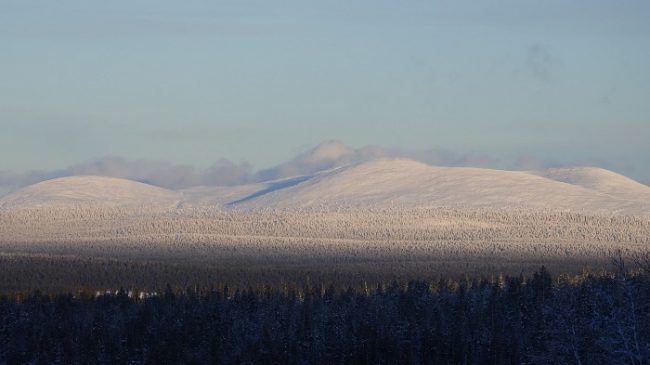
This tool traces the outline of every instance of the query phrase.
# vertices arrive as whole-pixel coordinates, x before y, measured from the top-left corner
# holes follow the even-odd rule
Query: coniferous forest
[[[553,276],[543,267],[532,275],[502,276],[490,279],[465,277],[461,280],[413,281],[344,288],[317,284],[269,286],[246,289],[222,287],[181,289],[169,286],[159,293],[124,290],[108,293],[47,294],[38,292],[0,297],[0,363],[5,364],[119,364],[202,364],[206,363],[243,364],[648,364],[650,360],[650,276],[648,272],[627,270],[621,260],[613,271],[569,276]]]
[[[650,364],[650,221],[638,217],[588,216],[577,213],[438,209],[376,210],[222,212],[213,210],[160,211],[82,208],[67,210],[26,210],[0,214],[0,365],[10,364]]]

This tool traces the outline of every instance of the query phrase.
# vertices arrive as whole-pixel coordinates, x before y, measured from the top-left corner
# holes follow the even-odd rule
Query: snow
[[[382,159],[330,171],[316,175],[302,183],[286,189],[277,190],[245,202],[241,206],[247,208],[260,208],[267,207],[282,208],[320,206],[395,207],[441,207],[555,209],[597,213],[650,214],[650,188],[613,173],[601,173],[597,183],[587,185],[587,179],[581,179],[574,183],[558,181],[562,174],[557,170],[551,179],[543,176],[544,172],[526,172],[454,167],[435,167],[409,160],[399,159]]]
[[[208,206],[226,209],[295,208],[318,207],[422,207],[548,209],[583,212],[650,216],[650,188],[613,172],[595,168],[552,169],[541,171],[510,171],[476,168],[454,167],[436,167],[405,159],[380,159],[308,175],[262,183],[231,187],[200,187],[177,191],[173,191],[122,179],[86,176],[57,179],[36,184],[0,198],[0,207],[7,209],[22,207],[58,206],[70,204],[139,205],[193,207]],[[335,144],[323,146],[318,156],[334,156],[346,152]]]
[[[624,176],[601,168],[587,167],[576,167],[574,168],[562,168],[550,169],[538,172],[539,175],[557,181],[580,186],[603,193],[621,198],[625,198],[635,200],[642,199],[640,200],[650,201],[650,187],[635,181]]]
[[[21,189],[0,199],[0,208],[6,209],[17,208],[33,208],[90,205],[121,206],[173,206],[179,203],[183,197],[181,193],[142,183],[124,179],[96,176],[73,176],[44,181]]]

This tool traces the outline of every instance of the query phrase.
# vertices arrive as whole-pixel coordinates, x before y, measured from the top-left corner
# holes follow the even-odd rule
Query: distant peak
[[[327,140],[322,142],[309,152],[309,158],[316,160],[336,160],[353,154],[354,150],[341,142],[336,140]]]

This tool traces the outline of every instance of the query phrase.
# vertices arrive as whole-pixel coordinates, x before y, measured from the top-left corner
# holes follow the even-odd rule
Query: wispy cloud
[[[553,75],[552,74],[553,68],[558,61],[554,56],[550,47],[541,43],[534,43],[529,46],[526,51],[526,65],[532,76],[541,81],[547,81],[551,79]]]
[[[0,185],[7,190],[11,190],[42,181],[55,178],[68,176],[91,175],[106,176],[129,179],[163,187],[175,189],[203,185],[236,185],[251,181],[251,166],[245,163],[237,164],[231,161],[224,159],[218,161],[205,170],[200,170],[188,165],[142,160],[131,161],[120,157],[105,157],[57,170],[38,170],[14,174],[6,172],[0,174]]]

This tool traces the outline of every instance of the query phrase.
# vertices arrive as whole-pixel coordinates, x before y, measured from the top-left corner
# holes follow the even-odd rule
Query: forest
[[[588,215],[566,212],[506,211],[474,209],[267,210],[255,211],[116,209],[79,208],[61,210],[41,209],[0,212],[0,364],[122,364],[206,364],[397,364],[650,364],[650,222],[647,218]]]
[[[341,288],[319,284],[288,284],[236,290],[225,285],[207,288],[169,286],[158,294],[123,289],[112,292],[82,292],[63,294],[37,292],[0,296],[0,363],[13,364],[88,363],[111,364],[202,364],[206,363],[247,364],[565,364],[648,364],[650,360],[650,271],[627,268],[620,258],[612,271],[571,276],[552,275],[544,266],[531,275],[499,276],[495,278],[472,278],[382,283],[353,288]]]
[[[584,268],[598,269],[606,265],[613,253],[619,250],[630,256],[646,252],[650,242],[650,220],[642,217],[589,215],[558,211],[430,208],[340,209],[306,209],[239,211],[226,211],[208,208],[175,209],[83,207],[50,208],[0,211],[0,290],[16,290],[22,281],[24,289],[45,289],[54,284],[65,287],[64,278],[76,278],[68,282],[99,289],[134,286],[156,289],[166,284],[187,285],[183,281],[198,283],[218,281],[256,286],[255,277],[263,277],[272,284],[309,276],[322,282],[346,280],[373,281],[422,279],[431,280],[439,276],[511,274],[529,273],[543,264],[553,272],[580,273]],[[151,277],[148,284],[143,282],[142,277]]]

